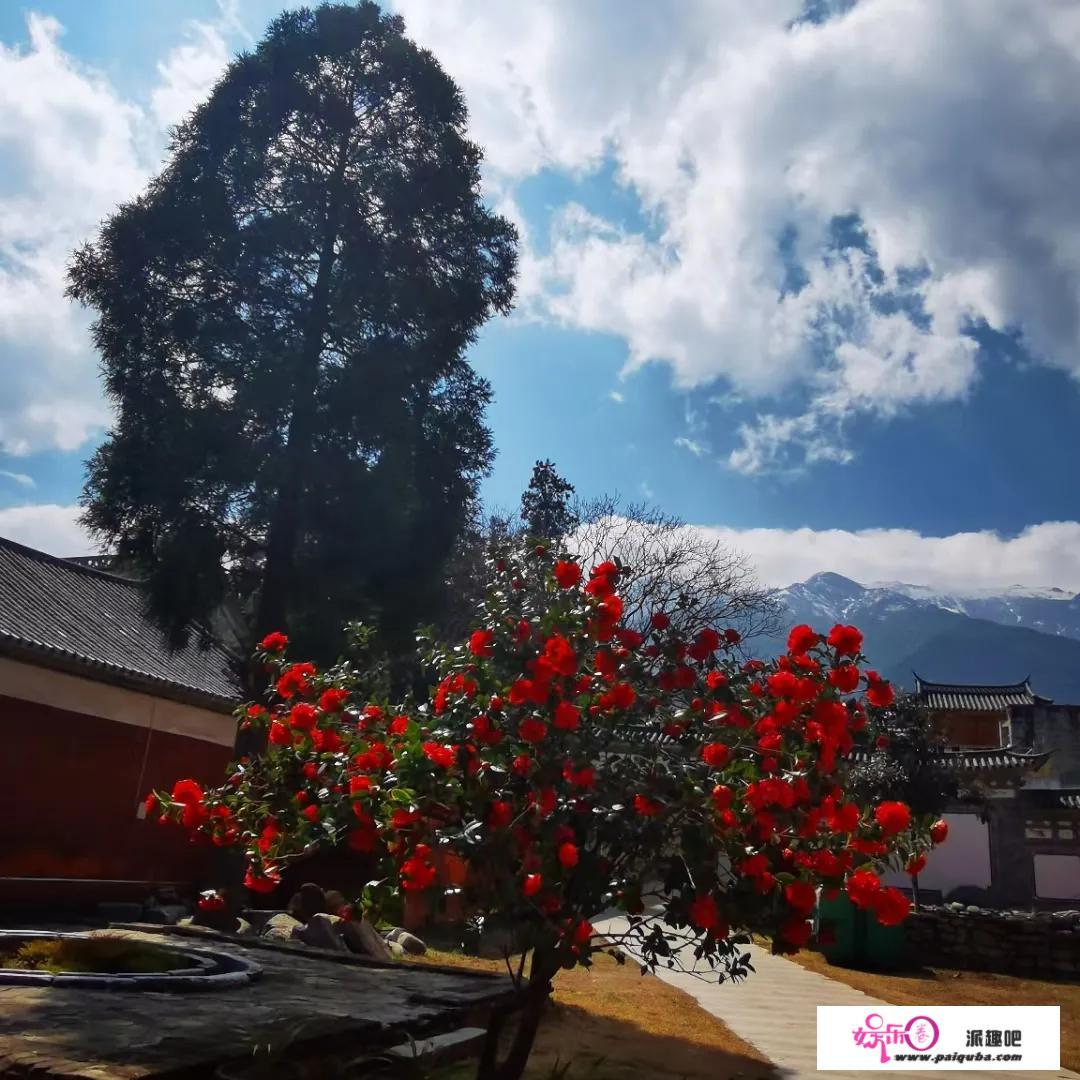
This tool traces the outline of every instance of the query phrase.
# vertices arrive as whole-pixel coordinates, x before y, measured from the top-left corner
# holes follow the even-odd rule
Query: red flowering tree
[[[506,1061],[485,1063],[489,1076],[516,1077],[524,1067],[544,1000],[558,969],[588,963],[594,948],[627,945],[646,965],[692,963],[724,980],[748,973],[744,946],[751,930],[769,934],[777,951],[793,951],[810,942],[817,891],[842,889],[885,924],[901,922],[910,906],[903,893],[881,885],[880,869],[906,865],[930,846],[932,822],[914,818],[902,802],[855,805],[841,788],[843,760],[867,722],[867,710],[891,704],[892,688],[863,667],[862,636],[854,627],[836,626],[825,636],[803,625],[792,630],[788,654],[768,663],[736,657],[737,632],[709,629],[682,641],[665,611],[654,611],[644,632],[624,625],[617,563],[602,562],[589,572],[539,545],[490,564],[490,588],[466,644],[434,647],[429,658],[439,680],[427,700],[397,705],[364,697],[359,674],[346,663],[324,672],[288,660],[283,635],[264,639],[260,658],[275,674],[269,701],[245,708],[243,722],[267,730],[267,754],[235,765],[223,787],[206,792],[189,780],[153,798],[164,814],[222,845],[240,845],[248,861],[247,885],[257,893],[274,891],[283,866],[323,848],[350,848],[378,868],[357,906],[374,916],[405,894],[446,888],[438,868],[453,854],[469,868],[464,887],[469,910],[510,920],[531,957],[522,1021]],[[620,939],[597,939],[589,918],[614,907],[629,917]]]

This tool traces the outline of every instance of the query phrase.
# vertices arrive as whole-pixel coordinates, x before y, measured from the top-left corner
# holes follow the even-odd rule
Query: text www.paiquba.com
[[[934,1063],[947,1062],[1020,1061],[1024,1058],[1020,1053],[987,1054],[979,1052],[968,1053],[952,1052],[954,1053],[932,1055],[928,1053],[898,1054],[893,1054],[893,1061],[929,1061]]]

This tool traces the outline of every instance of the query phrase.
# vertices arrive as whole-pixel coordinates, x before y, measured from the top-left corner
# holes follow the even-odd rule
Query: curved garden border
[[[118,974],[78,973],[55,973],[6,968],[0,968],[0,984],[28,986],[51,986],[76,989],[143,991],[198,992],[231,988],[246,985],[261,976],[262,968],[250,961],[221,952],[155,943],[155,947],[162,948],[190,962],[190,966],[166,972]],[[29,930],[0,930],[0,949],[13,942],[38,939],[85,938],[89,933],[69,933]]]

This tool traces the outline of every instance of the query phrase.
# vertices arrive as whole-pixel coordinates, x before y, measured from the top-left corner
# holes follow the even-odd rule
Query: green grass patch
[[[0,967],[55,973],[138,974],[169,972],[191,965],[189,960],[154,945],[117,936],[102,935],[88,938],[40,938],[22,942],[12,950],[0,954]]]

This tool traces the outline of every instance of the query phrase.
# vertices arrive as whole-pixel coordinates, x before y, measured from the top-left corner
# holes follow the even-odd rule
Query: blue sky
[[[814,20],[800,20],[800,0],[685,0],[629,10],[612,0],[581,7],[566,0],[525,0],[513,6],[455,0],[393,0],[412,34],[435,51],[466,92],[474,136],[487,149],[486,194],[524,234],[518,310],[485,329],[471,357],[496,390],[489,418],[500,454],[484,495],[491,506],[514,505],[536,459],[550,456],[584,496],[614,491],[656,503],[748,552],[767,581],[782,584],[821,569],[962,588],[1017,582],[1080,589],[1080,532],[1075,463],[1080,455],[1080,216],[1072,194],[1080,158],[1080,123],[1071,99],[1080,71],[1080,26],[1070,3],[882,0],[814,4]],[[74,521],[83,463],[108,425],[83,316],[60,297],[65,254],[159,165],[166,128],[203,94],[230,54],[252,41],[281,5],[260,0],[42,0],[0,8],[0,265],[0,361],[9,383],[0,407],[0,532],[58,551],[87,546]]]

